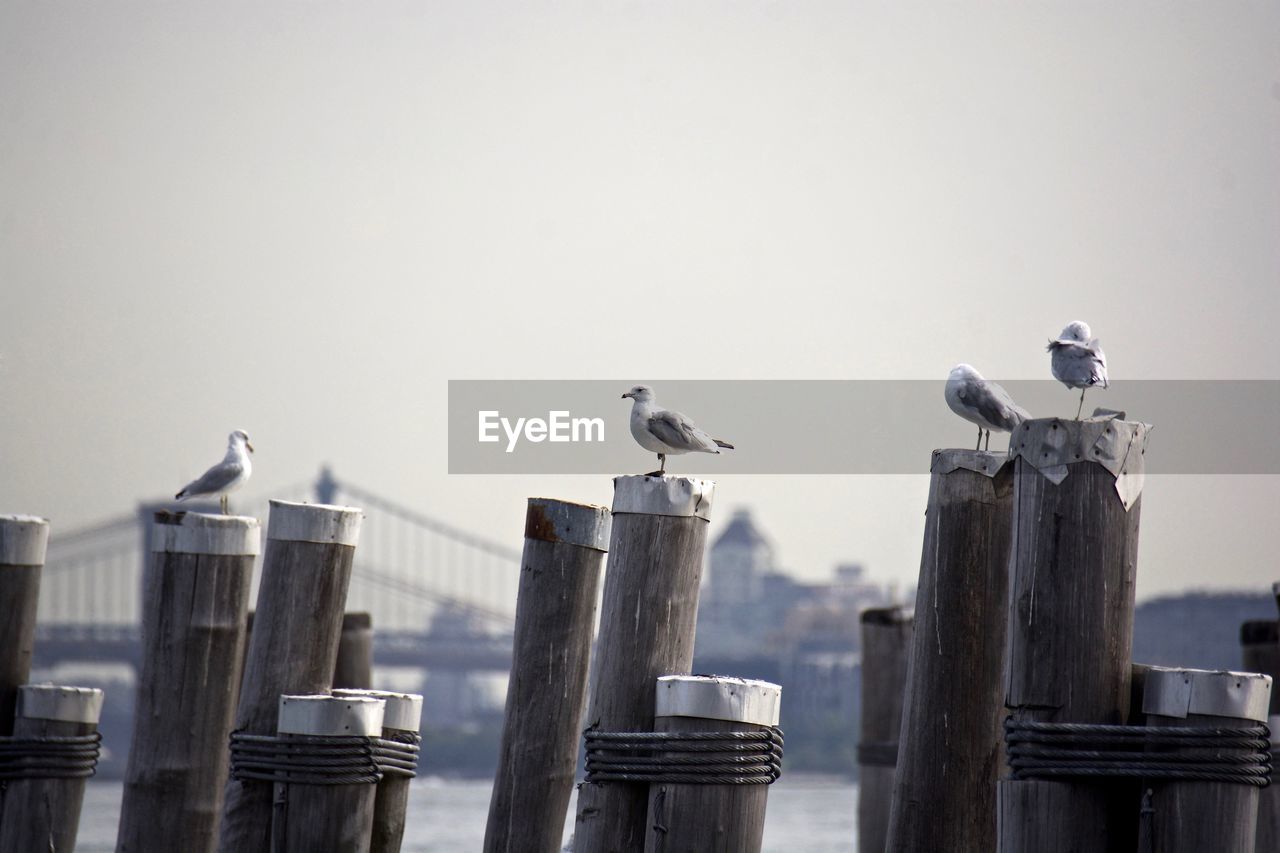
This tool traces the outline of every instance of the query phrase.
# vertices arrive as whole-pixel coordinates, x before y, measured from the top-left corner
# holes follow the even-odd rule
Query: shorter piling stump
[[[1280,692],[1274,688],[1274,679],[1280,676],[1280,627],[1275,619],[1245,621],[1241,627],[1242,665],[1244,671],[1266,674],[1274,678],[1268,713],[1268,726],[1271,734],[1273,764],[1276,759],[1280,736]],[[1280,785],[1273,785],[1262,790],[1259,795],[1256,853],[1280,853]]]
[[[371,615],[366,612],[346,612],[343,617],[332,685],[334,689],[370,689],[372,685],[373,640],[374,636]]]
[[[44,519],[28,515],[0,515],[0,737],[12,734],[18,688],[28,681],[33,650],[39,585],[46,554],[50,523]]]
[[[861,719],[858,749],[859,779],[858,810],[858,850],[862,853],[883,853],[887,844],[896,764],[913,629],[913,615],[901,608],[870,608],[861,613],[862,665]]]
[[[85,784],[96,768],[100,740],[97,729],[104,696],[100,689],[40,684],[19,687],[13,737],[0,738],[0,785],[4,788],[0,801],[0,852],[50,851],[74,853]]]
[[[419,732],[423,700],[421,695],[386,691],[338,689],[332,692],[335,697],[361,696],[384,700],[385,707],[380,747],[382,778],[377,784],[371,838],[370,853],[399,853],[404,835],[411,779],[416,776],[421,740]]]

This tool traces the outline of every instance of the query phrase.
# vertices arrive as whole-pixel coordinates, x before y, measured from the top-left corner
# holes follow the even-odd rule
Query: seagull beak
[[[633,398],[632,394],[628,392],[629,393],[624,393],[621,397],[622,399],[629,398]]]
[[[254,448],[252,444],[246,440],[245,444],[247,448],[250,452],[254,452]]]

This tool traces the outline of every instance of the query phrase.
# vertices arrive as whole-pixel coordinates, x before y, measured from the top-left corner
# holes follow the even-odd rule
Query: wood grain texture
[[[26,779],[6,781],[0,789],[0,852],[13,853],[70,853],[74,850],[87,778],[73,779]],[[15,720],[13,735],[30,737],[56,737],[86,735],[97,731],[97,724],[25,718],[19,717]]]
[[[215,850],[228,762],[228,741],[240,679],[245,620],[254,556],[190,554],[152,552],[144,578],[142,639],[143,661],[138,684],[132,743],[125,780],[117,847],[118,853],[146,853],[157,850],[178,850],[199,853]]]
[[[1012,508],[1012,465],[993,478],[963,468],[931,476],[913,634],[888,834],[887,851],[993,850],[996,842],[996,784],[1000,771],[1004,688],[1002,680],[1007,621],[1008,571]]]
[[[370,853],[400,853],[407,819],[411,778],[397,775],[385,775],[377,785],[372,822]],[[410,741],[415,734],[394,729],[383,728],[383,737],[388,739]],[[563,810],[561,819],[563,824]]]
[[[19,686],[28,682],[34,645],[38,597],[42,566],[22,566],[0,565],[0,736],[7,736],[13,733],[15,707]]]
[[[558,852],[562,847],[564,824],[575,776],[599,581],[606,554],[598,550],[560,542],[525,539],[522,557],[511,670],[496,780],[490,802],[484,845],[486,853]]]
[[[1015,461],[1008,676],[1006,704],[1013,719],[1033,721],[1122,724],[1129,716],[1134,591],[1141,498],[1126,512],[1115,490],[1115,480],[1105,468],[1092,462],[1069,463],[1069,475],[1057,486],[1020,456]],[[1136,785],[1042,781],[1023,791],[1017,788],[1031,783],[1010,781],[1002,787],[998,849],[1003,853],[1131,850],[1136,829]],[[1053,826],[1072,827],[1071,833],[1053,833]],[[1026,847],[1032,837],[1046,846]]]
[[[354,546],[267,539],[254,621],[233,729],[254,734],[276,734],[279,696],[283,694],[315,694],[327,692],[331,687],[354,550]],[[223,853],[271,853],[272,786],[271,782],[228,780],[218,848]]]
[[[372,783],[341,785],[275,784],[272,830],[276,842],[271,853],[370,853],[377,785]]]
[[[659,675],[691,673],[696,615],[706,539],[706,519],[615,512],[613,519],[600,629],[593,672],[593,693],[586,727],[602,731],[652,731],[656,682]],[[635,783],[584,783],[579,787],[574,849],[578,853],[632,853],[643,848],[648,800],[647,785]]]
[[[913,629],[912,617],[899,608],[874,608],[861,613],[862,669],[862,699],[859,743],[866,746],[896,743],[899,737]],[[859,764],[858,847],[860,853],[883,853],[887,841],[895,768],[878,764]]]
[[[758,853],[761,848],[769,785],[713,785],[654,783],[649,785],[645,853]],[[744,723],[688,717],[657,717],[653,730],[660,732],[702,732],[763,731],[765,727]]]

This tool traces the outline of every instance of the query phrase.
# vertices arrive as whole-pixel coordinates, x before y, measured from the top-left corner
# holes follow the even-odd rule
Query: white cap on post
[[[1143,686],[1142,713],[1183,719],[1190,714],[1216,716],[1263,722],[1267,721],[1272,682],[1270,675],[1151,666],[1146,673]]]
[[[49,528],[49,523],[46,519],[30,515],[9,514],[0,516],[0,566],[42,566],[45,562]]]
[[[379,736],[382,731],[386,703],[381,699],[364,696],[293,695],[284,694],[280,696],[277,733],[332,737],[341,736]]]
[[[94,724],[98,724],[104,700],[103,690],[95,688],[62,686],[45,683],[21,685],[18,689],[16,716],[23,718]]]
[[[423,702],[423,698],[420,694],[402,693],[388,691],[365,689],[343,689],[332,690],[333,697],[367,697],[384,700],[385,704],[383,723],[383,729],[414,732],[419,732]]]
[[[271,499],[267,539],[281,541],[298,541],[351,546],[357,546],[363,513],[360,508],[317,504],[300,503]]]
[[[192,512],[174,513],[165,511],[156,513],[152,527],[151,550],[155,552],[243,556],[252,556],[260,553],[260,523],[256,518],[240,516],[226,516]]]
[[[596,505],[575,503],[556,499],[535,497],[528,500],[524,537],[528,539],[563,543],[600,551],[607,553],[611,526],[611,515],[608,508]]]
[[[615,489],[612,510],[614,514],[644,514],[683,517],[696,517],[708,521],[714,497],[715,485],[714,481],[669,475],[654,477],[643,474],[614,477]]]
[[[657,678],[655,717],[691,717],[721,720],[775,727],[780,719],[781,686],[765,681],[719,676],[694,676],[674,675]]]

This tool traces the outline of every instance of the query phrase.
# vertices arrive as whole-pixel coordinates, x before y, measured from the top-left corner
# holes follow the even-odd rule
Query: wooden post
[[[377,785],[371,836],[370,853],[400,853],[405,828],[411,777],[387,773]],[[423,699],[422,695],[375,690],[336,689],[332,692],[335,697],[362,696],[383,700],[385,704],[382,732],[382,738],[407,743],[418,743]]]
[[[1144,784],[1150,791],[1152,849],[1165,853],[1255,853],[1255,837],[1260,789],[1251,785],[1214,781],[1168,780],[1153,779]],[[1266,721],[1272,683],[1269,675],[1151,667],[1146,676],[1142,705],[1149,727],[1172,726],[1218,726],[1240,728]],[[1219,754],[1231,754],[1239,751],[1222,748]]]
[[[1001,754],[1004,687],[1002,680],[1007,621],[1008,572],[1013,484],[1012,469],[1004,454],[955,449],[934,451],[914,623],[886,849],[892,853],[944,849],[987,851],[995,848],[995,793]]]
[[[1274,680],[1280,677],[1280,629],[1276,620],[1250,620],[1241,625],[1242,667],[1244,671],[1270,675],[1273,681],[1268,714],[1268,725],[1272,734],[1273,755],[1280,746],[1280,691],[1275,688]],[[1280,784],[1273,784],[1260,791],[1257,822],[1256,853],[1280,853]]]
[[[899,607],[866,609],[861,614],[861,717],[858,750],[859,776],[858,812],[858,853],[884,853],[887,840],[894,778],[913,630],[913,616]]]
[[[274,853],[369,853],[377,788],[374,783],[330,784],[277,783],[272,831],[277,843]],[[367,696],[285,695],[280,697],[278,731],[281,736],[296,735],[315,737],[380,736],[386,707],[383,700]]]
[[[609,555],[599,636],[593,666],[593,692],[586,728],[597,731],[618,732],[652,731],[654,720],[654,683],[658,676],[691,672],[695,625],[707,526],[715,488],[712,482],[670,475],[657,477],[639,475],[615,477]],[[574,849],[579,853],[629,853],[643,848],[648,800],[647,786],[640,783],[583,783],[578,790]]]
[[[1129,712],[1135,573],[1147,425],[1114,420],[1067,421],[1045,419],[1026,421],[1011,435],[1010,456],[1015,459],[1007,704],[1012,720],[1056,723],[1125,724]],[[1002,853],[1091,853],[1125,848],[1123,839],[1135,838],[1137,807],[1131,785],[1103,781],[1007,780],[998,785],[998,850]]]
[[[504,727],[484,842],[485,853],[557,853],[562,849],[564,822],[575,775],[599,580],[610,536],[610,514],[608,508],[533,497],[528,501],[514,635],[513,658],[506,700]]]
[[[647,827],[644,853],[758,853],[761,848],[769,784],[693,784],[656,782],[649,784]],[[778,726],[781,688],[768,682],[715,676],[673,676],[658,678],[654,732],[735,732],[762,731]]]
[[[214,850],[227,770],[227,743],[240,676],[246,608],[255,555],[260,551],[260,525],[254,518],[157,511],[144,583],[142,639],[143,651],[117,842],[117,853],[144,853],[155,850],[178,850],[202,853]]]
[[[344,614],[332,685],[336,689],[369,689],[372,685],[373,632],[371,616],[368,612],[350,612]]]
[[[275,735],[278,719],[278,705],[281,694],[315,694],[330,690],[352,564],[362,516],[360,509],[320,505],[311,505],[272,500],[255,617],[233,730],[259,735]],[[224,853],[269,853],[271,846],[272,785],[268,782],[230,778],[227,785],[218,849]]]
[[[19,687],[28,681],[33,650],[40,577],[45,558],[49,529],[49,523],[44,519],[26,515],[0,515],[0,636],[0,737],[13,734],[15,705]]]
[[[87,778],[34,778],[11,780],[0,784],[0,852],[9,853],[44,851],[51,853],[74,853],[84,792]],[[100,689],[41,685],[23,685],[19,688],[14,733],[15,737],[60,737],[90,735],[96,732],[104,696]]]

